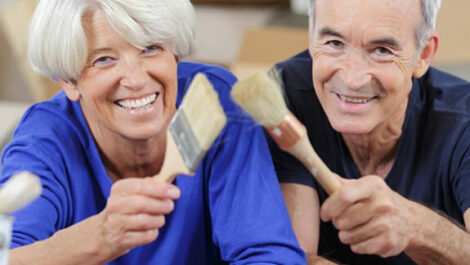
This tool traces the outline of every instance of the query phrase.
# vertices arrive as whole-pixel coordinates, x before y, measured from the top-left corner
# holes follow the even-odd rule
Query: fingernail
[[[179,197],[180,192],[179,191],[177,188],[170,188],[169,190],[168,188],[167,195],[170,197],[175,198]]]

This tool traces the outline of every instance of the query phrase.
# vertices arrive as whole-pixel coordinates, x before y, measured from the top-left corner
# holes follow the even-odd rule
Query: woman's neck
[[[166,141],[166,130],[151,139],[143,140],[137,140],[125,139],[121,136],[116,134],[110,135],[104,135],[99,132],[92,132],[97,144],[100,155],[104,165],[110,177],[113,182],[125,178],[140,178],[153,176],[159,173],[162,166],[165,155]]]

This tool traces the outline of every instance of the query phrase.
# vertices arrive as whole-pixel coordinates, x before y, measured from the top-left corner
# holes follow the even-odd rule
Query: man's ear
[[[417,62],[414,69],[413,74],[414,77],[418,78],[424,75],[428,69],[438,49],[439,43],[439,38],[437,32],[434,31],[431,35],[426,45],[421,52],[417,60]]]
[[[76,83],[70,80],[64,80],[60,78],[58,78],[58,82],[66,94],[68,98],[72,101],[78,101],[80,98],[80,92]]]

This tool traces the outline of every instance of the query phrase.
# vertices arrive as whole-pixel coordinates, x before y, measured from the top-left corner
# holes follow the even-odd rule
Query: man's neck
[[[352,134],[341,134],[355,163],[362,176],[367,175],[377,175],[385,178],[391,170],[397,154],[399,143],[401,138],[406,108],[402,113],[387,123],[379,126],[370,133],[362,135]]]

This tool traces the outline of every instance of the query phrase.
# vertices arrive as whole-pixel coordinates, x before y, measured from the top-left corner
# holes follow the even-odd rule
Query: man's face
[[[349,134],[368,134],[380,127],[399,122],[405,113],[409,94],[412,87],[412,77],[415,71],[417,54],[415,42],[415,30],[421,18],[420,1],[416,0],[318,0],[315,9],[315,27],[309,49],[313,59],[313,79],[315,90],[333,128],[339,132]]]

